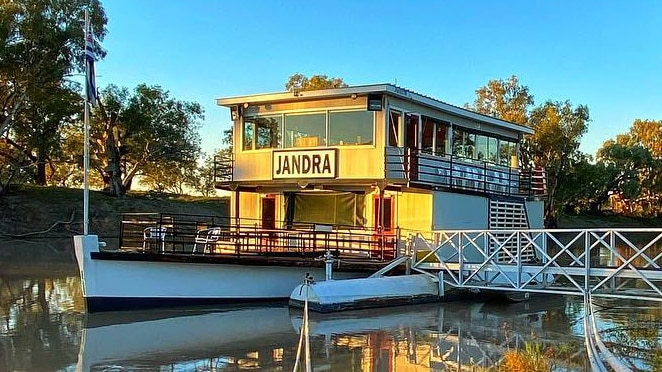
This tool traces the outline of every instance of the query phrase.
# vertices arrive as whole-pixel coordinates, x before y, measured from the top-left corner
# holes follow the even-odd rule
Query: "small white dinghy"
[[[436,279],[428,275],[418,274],[416,275],[405,275],[355,279],[329,280],[298,285],[292,292],[289,302],[291,306],[302,307],[307,297],[310,310],[320,312],[329,312],[356,309],[422,303],[439,301],[443,294]]]

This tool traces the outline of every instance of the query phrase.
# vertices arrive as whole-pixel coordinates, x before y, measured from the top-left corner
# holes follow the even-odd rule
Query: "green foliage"
[[[22,152],[13,147],[8,145],[4,142],[0,141],[0,196],[5,194],[9,191],[9,186],[13,183],[21,183],[27,181],[28,178],[21,164],[27,163],[26,155]]]
[[[607,195],[607,177],[606,170],[603,163],[595,164],[588,155],[582,154],[579,159],[572,159],[560,177],[555,196],[557,205],[561,212],[572,214],[576,214],[587,211],[597,212],[597,208],[601,203],[597,203],[597,198],[602,194]]]
[[[95,112],[91,121],[91,137],[96,139],[90,148],[95,160],[90,164],[102,177],[105,188],[115,195],[121,195],[130,190],[134,177],[143,176],[148,185],[164,190],[181,191],[184,185],[193,175],[193,170],[200,153],[199,125],[204,116],[202,107],[196,103],[180,101],[170,97],[169,92],[158,86],[149,86],[142,84],[137,86],[133,92],[112,85],[101,91],[101,104]]]
[[[517,76],[513,75],[507,80],[492,80],[488,81],[487,85],[476,90],[476,98],[473,105],[464,105],[468,108],[480,113],[491,116],[522,125],[528,124],[528,117],[529,111],[534,102],[534,97],[529,92],[529,87],[520,85]]]
[[[195,175],[192,179],[190,185],[195,191],[206,197],[213,196],[216,192],[214,181],[215,169],[214,158],[217,156],[221,156],[225,150],[218,150],[213,156],[205,156],[203,164],[196,169]]]
[[[46,164],[58,155],[61,139],[58,134],[63,123],[70,120],[80,112],[78,93],[80,85],[68,80],[72,73],[82,70],[83,64],[81,57],[84,45],[83,28],[85,7],[90,9],[92,25],[98,39],[102,39],[105,34],[106,15],[98,0],[89,1],[85,0],[52,1],[46,0],[25,0],[17,1],[1,0],[0,5],[0,69],[0,101],[3,105],[0,114],[0,140],[25,154],[24,162],[13,167],[24,167],[30,164],[36,164],[35,181],[40,184],[46,184]],[[99,50],[99,55],[103,55],[103,51]]]
[[[338,88],[342,88],[349,86],[340,78],[329,77],[326,75],[315,75],[308,77],[300,73],[291,75],[285,85],[286,90],[293,92],[311,90]],[[222,143],[226,146],[226,150],[230,153],[232,153],[233,145],[233,128],[230,128],[223,131]]]
[[[344,82],[342,78],[333,77],[329,77],[326,75],[319,74],[308,77],[300,73],[297,73],[290,76],[285,86],[286,90],[291,91],[300,91],[313,90],[348,87],[348,85]]]
[[[662,137],[662,122],[636,119],[628,133],[618,135],[615,139],[606,141],[598,151],[598,161],[604,163],[609,170],[609,182],[607,191],[622,210],[627,215],[650,216],[658,216],[662,207],[659,201],[659,195],[662,190],[662,149],[660,141]]]
[[[562,206],[556,206],[555,194],[558,186],[571,164],[583,156],[579,151],[580,140],[587,130],[589,118],[588,108],[583,105],[573,106],[569,101],[561,102],[548,101],[530,111],[529,125],[534,129],[535,133],[527,137],[527,151],[534,164],[544,167],[547,175],[547,188],[548,194],[546,207],[546,216],[556,216],[558,211]]]
[[[161,162],[150,162],[145,165],[142,171],[143,175],[140,179],[140,184],[151,190],[161,193],[179,194],[178,195],[186,194],[186,184],[193,183],[195,178],[196,166],[195,162],[173,161],[163,161]]]
[[[559,208],[555,204],[555,193],[565,173],[572,164],[581,161],[582,155],[578,150],[581,138],[587,132],[589,117],[588,108],[583,105],[573,106],[569,101],[561,102],[547,101],[533,108],[534,100],[527,86],[522,86],[516,76],[512,76],[507,80],[490,80],[487,85],[476,90],[476,98],[473,105],[465,105],[469,108],[481,113],[519,124],[530,126],[536,133],[526,137],[519,151],[520,161],[522,165],[526,167],[534,165],[545,169],[547,174],[547,188],[548,194],[546,206],[546,216],[553,221]],[[572,194],[571,188],[565,188],[567,193]]]

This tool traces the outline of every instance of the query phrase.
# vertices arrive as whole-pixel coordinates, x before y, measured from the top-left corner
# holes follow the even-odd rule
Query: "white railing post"
[[[614,231],[610,230],[609,255],[609,265],[611,269],[613,267],[617,264],[615,263],[614,250],[616,249],[615,236]],[[615,287],[616,280],[615,282],[615,277],[610,278],[610,292],[614,294],[616,285]]]
[[[521,281],[522,271],[522,254],[523,252],[521,244],[521,233],[516,231],[517,235],[516,245],[517,249],[517,257],[516,255],[517,263],[517,288],[520,289],[521,287],[522,279]]]
[[[459,278],[458,276],[459,281],[463,286],[464,284],[464,259],[462,239],[464,233],[459,233],[458,235],[457,233],[458,239],[458,254],[459,274]]]
[[[585,231],[584,234],[584,239],[585,245],[584,249],[585,251],[584,256],[585,280],[584,284],[583,293],[586,297],[590,292],[590,254],[590,236],[589,232]]]

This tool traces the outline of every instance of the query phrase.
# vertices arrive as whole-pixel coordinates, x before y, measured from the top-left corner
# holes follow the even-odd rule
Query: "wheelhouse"
[[[524,135],[534,133],[530,128],[476,113],[390,84],[381,84],[313,91],[300,91],[221,98],[217,100],[218,105],[229,108],[233,122],[233,140],[231,153],[216,159],[215,183],[217,188],[231,191],[231,217],[237,225],[252,226],[257,229],[317,229],[333,231],[371,231],[376,238],[399,235],[401,231],[427,231],[445,229],[542,228],[542,202],[536,197],[545,193],[544,173],[519,166],[519,147]]]

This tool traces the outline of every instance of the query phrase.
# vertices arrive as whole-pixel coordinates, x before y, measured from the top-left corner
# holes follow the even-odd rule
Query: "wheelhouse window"
[[[517,143],[504,140],[500,140],[499,147],[499,154],[500,152],[499,160],[499,164],[506,166],[512,166],[515,164],[511,164],[511,159],[516,158],[517,152]]]
[[[333,111],[329,113],[329,146],[356,145],[373,145],[374,141],[374,113],[370,111]]]
[[[284,147],[309,147],[326,146],[326,113],[310,113],[306,114],[285,114],[285,138]]]
[[[498,164],[498,158],[499,160],[498,151],[498,142],[497,138],[492,137],[488,137],[487,139],[488,143],[487,154],[487,161],[491,163]]]
[[[488,145],[488,137],[484,135],[476,135],[476,159],[480,161],[487,161]]]
[[[446,155],[448,124],[434,120],[430,118],[424,118],[423,122],[422,143],[422,152],[434,155],[441,156]]]
[[[456,127],[453,131],[453,155],[459,157],[470,159],[474,159],[476,155],[475,149],[476,145],[476,136],[474,133],[470,133]]]
[[[281,138],[280,133],[281,129],[282,119],[280,115],[274,116],[250,117],[244,118],[243,135],[243,150],[250,150],[274,148],[278,148],[280,144]]]
[[[397,111],[390,111],[389,118],[389,125],[388,134],[389,132],[388,141],[388,146],[397,147],[403,146],[400,139],[402,130],[402,114]]]

